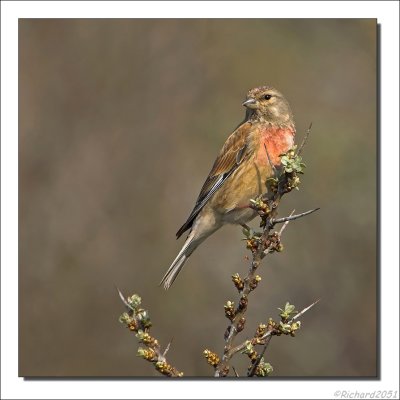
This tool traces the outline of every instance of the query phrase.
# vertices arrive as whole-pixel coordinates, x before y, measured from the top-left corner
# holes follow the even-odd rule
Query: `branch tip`
[[[292,216],[293,212],[287,217],[278,218],[274,219],[271,220],[271,225],[273,226],[276,224],[281,223],[285,223],[289,221],[295,220],[313,213],[321,209],[318,207],[316,208],[299,214],[293,215]]]
[[[121,300],[124,304],[127,307],[128,311],[135,311],[133,307],[129,304],[125,297],[116,285],[115,286],[115,287],[118,293]]]
[[[163,357],[165,357],[168,352],[170,348],[171,343],[172,345],[173,338],[171,338],[171,339],[167,346],[166,347],[165,351],[164,349]]]
[[[310,305],[305,308],[293,317],[291,321],[289,322],[293,322],[294,321],[304,314],[317,304],[321,300],[320,298],[318,299]]]
[[[311,122],[308,129],[307,130],[303,140],[297,152],[297,155],[300,155],[308,139],[310,132],[311,134],[312,123],[313,122]]]

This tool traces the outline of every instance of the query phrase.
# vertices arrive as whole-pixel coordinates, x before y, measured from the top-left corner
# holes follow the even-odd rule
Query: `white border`
[[[345,390],[363,392],[371,392],[375,390],[399,390],[399,308],[398,203],[399,94],[399,40],[399,4],[395,2],[374,1],[322,2],[317,1],[273,2],[127,2],[30,2],[2,2],[1,9],[1,133],[1,184],[2,194],[1,221],[2,267],[1,271],[2,329],[1,357],[2,377],[1,397],[9,399],[20,398],[42,399],[81,398],[232,398],[333,398],[335,392]],[[385,327],[382,332],[382,381],[323,381],[211,382],[200,381],[168,382],[149,381],[141,383],[128,381],[35,381],[24,381],[18,377],[17,282],[17,260],[18,241],[17,219],[18,177],[17,118],[18,112],[17,93],[18,75],[17,53],[18,18],[40,18],[56,17],[121,18],[157,17],[164,18],[188,17],[203,18],[322,18],[377,18],[382,27],[382,72],[382,169],[385,173],[382,178],[382,304],[381,319]]]

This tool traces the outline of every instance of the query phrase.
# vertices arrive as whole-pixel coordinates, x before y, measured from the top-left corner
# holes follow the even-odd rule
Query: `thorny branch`
[[[248,372],[248,376],[250,377],[254,376],[257,370],[257,368],[260,364],[262,361],[266,350],[272,338],[271,334],[265,341],[265,343],[261,351],[253,365],[250,368]]]
[[[281,236],[289,221],[295,220],[315,212],[318,208],[298,214],[280,218],[276,217],[279,204],[283,195],[299,187],[300,180],[298,175],[302,174],[305,166],[301,161],[300,154],[306,142],[311,129],[311,124],[298,151],[296,151],[296,147],[281,155],[282,168],[278,170],[272,163],[267,148],[265,148],[273,173],[273,177],[266,181],[267,193],[252,201],[250,207],[257,211],[261,219],[260,227],[264,230],[259,234],[246,227],[242,230],[246,238],[247,247],[252,253],[252,261],[247,275],[243,280],[237,273],[232,276],[233,282],[239,293],[239,299],[236,307],[234,301],[228,301],[224,307],[226,316],[230,321],[224,336],[225,344],[222,359],[208,349],[204,353],[208,361],[215,369],[214,377],[223,377],[228,375],[230,370],[230,360],[237,352],[241,351],[248,355],[252,363],[248,370],[247,376],[265,376],[272,370],[271,366],[263,361],[263,355],[273,335],[288,334],[294,336],[294,331],[300,328],[300,322],[293,322],[316,303],[307,308],[290,320],[288,318],[294,310],[294,306],[287,303],[285,307],[289,307],[289,314],[282,317],[279,324],[270,319],[267,325],[260,324],[252,340],[248,340],[233,348],[234,338],[244,329],[246,321],[245,315],[248,305],[249,294],[256,288],[261,279],[257,272],[262,259],[268,254],[282,251]],[[258,354],[253,347],[255,345],[264,345],[262,353]],[[279,232],[273,231],[275,224],[284,223]]]
[[[274,219],[272,221],[273,225],[280,223],[288,222],[294,220],[298,219],[319,210],[320,209],[319,207],[312,210],[307,211],[299,214],[293,215],[286,217]]]
[[[297,325],[297,328],[292,326],[298,318],[304,314],[308,311],[320,301],[320,298],[298,313],[284,324],[278,324],[271,319],[268,321],[269,325],[264,333],[259,337],[257,341],[264,343],[254,343],[257,344],[263,344],[265,345],[264,341],[274,335],[289,334],[293,336],[294,332],[302,325]],[[248,341],[246,341],[231,349],[232,355],[244,350],[248,344]],[[282,329],[282,325],[288,325],[289,325],[292,330],[285,333],[285,326]],[[291,306],[288,302],[287,305]],[[300,322],[298,320],[297,324]]]
[[[120,298],[126,307],[126,311],[120,317],[120,322],[126,325],[129,330],[136,333],[136,337],[146,348],[139,347],[137,355],[150,362],[152,362],[157,371],[166,376],[173,377],[182,377],[183,373],[178,371],[175,367],[168,363],[166,356],[170,346],[170,342],[162,353],[158,340],[151,336],[149,332],[152,325],[151,321],[149,317],[148,311],[139,307],[141,303],[141,298],[135,294],[126,299],[117,287]]]
[[[308,138],[311,132],[312,124],[312,122],[311,122],[308,129],[307,130],[302,142],[299,148],[298,149],[297,154],[299,157],[301,153],[304,148],[306,143],[307,143]]]

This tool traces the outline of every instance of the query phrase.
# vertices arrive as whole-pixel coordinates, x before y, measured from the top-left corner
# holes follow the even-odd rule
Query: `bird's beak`
[[[248,108],[253,109],[257,108],[257,101],[255,99],[251,98],[248,99],[242,103],[242,105]]]

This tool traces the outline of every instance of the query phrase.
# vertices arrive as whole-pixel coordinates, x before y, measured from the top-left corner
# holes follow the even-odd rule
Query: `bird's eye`
[[[272,96],[268,94],[264,96],[265,101],[266,100],[270,100]]]

